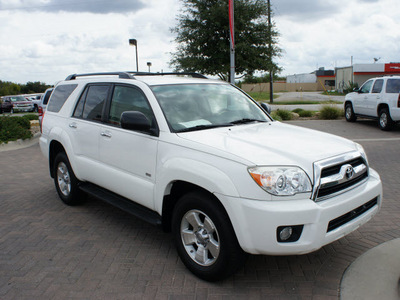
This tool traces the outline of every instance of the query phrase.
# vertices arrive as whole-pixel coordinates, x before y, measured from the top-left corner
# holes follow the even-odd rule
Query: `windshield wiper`
[[[233,125],[239,124],[243,124],[255,122],[268,122],[265,120],[254,119],[248,118],[244,118],[242,119],[241,119],[230,122],[230,124],[235,124]]]
[[[216,124],[198,125],[193,127],[185,128],[175,131],[178,133],[184,132],[195,131],[207,129],[209,129],[221,127],[225,127],[232,126],[231,122],[226,124]]]

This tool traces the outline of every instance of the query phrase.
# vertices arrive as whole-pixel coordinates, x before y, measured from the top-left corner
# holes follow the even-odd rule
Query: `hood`
[[[312,166],[313,162],[348,152],[356,150],[355,143],[349,140],[333,135],[292,125],[285,124],[278,122],[272,122],[268,123],[260,123],[198,131],[177,134],[182,138],[194,142],[203,146],[214,148],[226,153],[226,158],[234,159],[236,157],[253,165],[287,165],[300,166],[312,175]]]

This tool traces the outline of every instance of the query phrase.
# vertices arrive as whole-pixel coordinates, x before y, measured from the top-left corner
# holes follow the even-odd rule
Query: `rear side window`
[[[108,96],[110,88],[110,85],[89,85],[84,92],[80,98],[75,110],[74,117],[86,119],[94,121],[101,121],[104,104]]]
[[[382,91],[383,83],[383,79],[379,79],[375,81],[372,91],[372,93],[380,93]]]
[[[56,87],[52,94],[51,100],[48,105],[47,110],[53,112],[59,112],[62,107],[67,99],[76,88],[79,85],[75,84],[72,84],[68,85],[60,85]]]
[[[386,92],[389,93],[400,93],[400,79],[388,79],[387,82]]]
[[[51,96],[53,90],[49,90],[44,96],[43,103],[43,105],[47,105],[48,101],[50,97],[50,94]]]

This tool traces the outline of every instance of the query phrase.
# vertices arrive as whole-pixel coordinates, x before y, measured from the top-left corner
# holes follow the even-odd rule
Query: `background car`
[[[7,97],[2,97],[1,101],[0,102],[0,113],[8,112],[12,112],[13,106],[11,99],[5,98]]]
[[[357,117],[363,117],[375,119],[378,119],[378,125],[383,130],[391,130],[396,123],[400,122],[400,76],[387,76],[383,77],[378,77],[370,79],[364,83],[361,87],[346,95],[344,104],[346,120],[350,122],[356,121]]]
[[[10,113],[11,112],[33,112],[34,110],[34,104],[25,97],[20,95],[16,95],[14,96],[4,96],[3,98],[3,102],[8,104],[8,106],[10,102],[12,105]]]
[[[42,95],[40,99],[40,102],[38,106],[39,120],[39,125],[40,123],[41,125],[43,116],[46,110],[47,104],[52,93],[53,89],[54,88],[48,88]]]

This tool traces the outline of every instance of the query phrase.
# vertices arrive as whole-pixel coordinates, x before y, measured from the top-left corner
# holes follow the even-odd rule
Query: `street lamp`
[[[151,62],[147,62],[147,64],[149,72],[150,74],[150,68],[152,65],[152,63]]]
[[[137,40],[135,39],[129,39],[129,44],[135,46],[136,52],[136,66],[137,72],[139,72],[138,67],[138,51]]]

